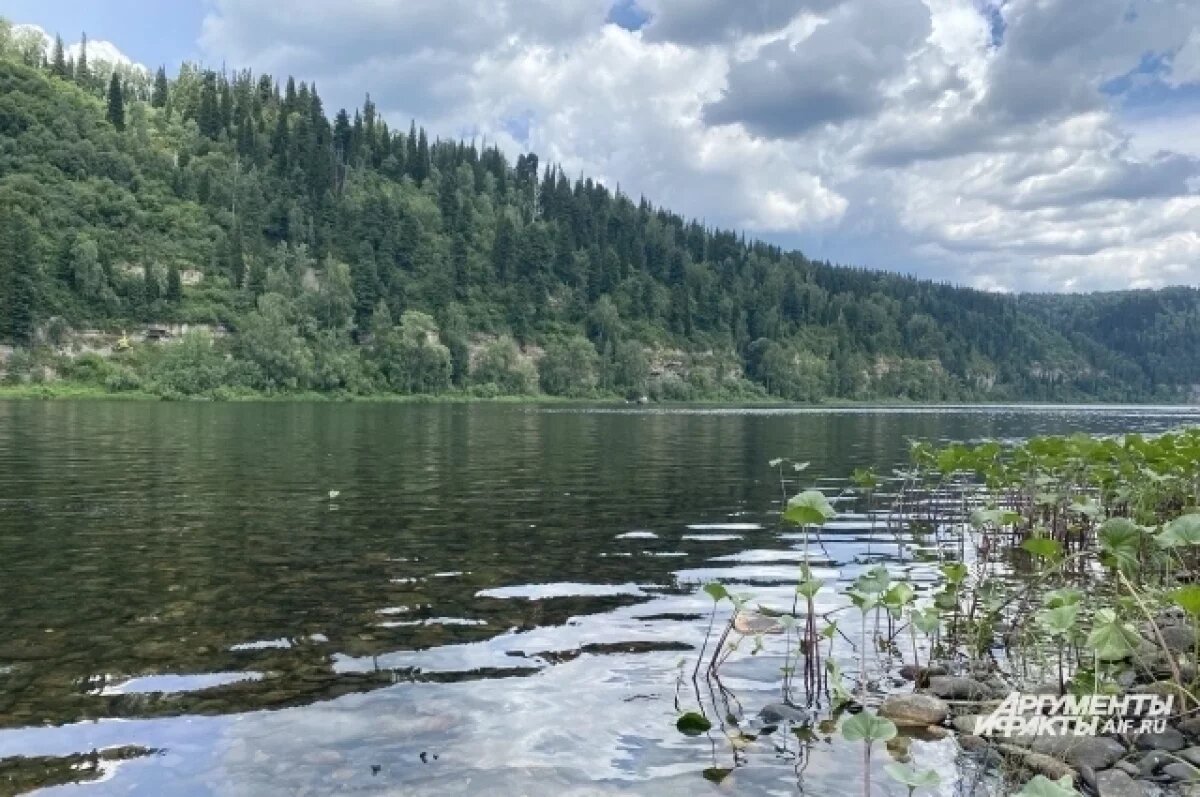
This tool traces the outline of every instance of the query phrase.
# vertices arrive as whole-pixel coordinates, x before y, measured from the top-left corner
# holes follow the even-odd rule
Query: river
[[[1200,420],[1200,409],[1142,407],[1013,407],[798,409],[588,407],[580,405],[56,402],[0,401],[0,789],[25,785],[72,780],[69,757],[109,746],[138,745],[154,752],[95,767],[96,781],[53,785],[37,793],[100,795],[481,794],[860,794],[858,750],[823,734],[802,751],[797,738],[764,732],[733,745],[720,735],[684,736],[674,726],[680,710],[698,702],[690,677],[713,603],[699,588],[715,578],[775,605],[791,602],[798,569],[797,534],[778,525],[781,494],[775,456],[810,463],[786,489],[817,486],[836,499],[841,515],[824,530],[817,572],[834,588],[881,561],[923,583],[934,577],[906,532],[880,538],[863,506],[843,494],[852,469],[872,466],[885,475],[905,463],[908,441],[1022,437],[1037,433],[1157,431]],[[780,658],[773,648],[753,656],[747,643],[723,669],[725,684],[749,717],[779,695]],[[952,739],[914,743],[913,757],[945,774],[944,794],[964,775]],[[880,776],[875,794],[907,793]]]

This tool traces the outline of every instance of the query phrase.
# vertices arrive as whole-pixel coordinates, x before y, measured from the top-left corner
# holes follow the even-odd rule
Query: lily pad
[[[869,712],[864,711],[847,719],[842,726],[842,737],[848,741],[888,741],[897,735],[897,727],[893,722]]]
[[[835,517],[836,513],[826,496],[818,490],[807,490],[795,496],[789,500],[783,515],[785,521],[798,525],[821,525]]]
[[[711,722],[703,715],[697,712],[686,712],[678,718],[676,725],[677,729],[686,736],[698,736],[703,734],[710,730],[712,726]]]

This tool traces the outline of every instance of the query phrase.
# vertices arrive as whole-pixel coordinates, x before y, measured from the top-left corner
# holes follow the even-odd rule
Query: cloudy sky
[[[78,38],[81,28],[150,66],[193,59],[315,80],[328,107],[357,104],[366,90],[389,119],[406,127],[412,116],[440,136],[475,136],[561,163],[569,175],[587,174],[690,216],[801,249],[814,258],[900,270],[993,290],[1082,290],[1200,283],[1200,3],[1195,0],[428,0],[173,0],[0,0],[0,14]]]

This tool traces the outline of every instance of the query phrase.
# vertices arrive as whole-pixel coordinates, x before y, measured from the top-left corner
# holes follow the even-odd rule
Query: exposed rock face
[[[907,695],[893,695],[886,698],[879,710],[879,714],[890,719],[898,725],[915,726],[937,725],[944,722],[949,713],[949,706],[940,698],[922,694],[911,694]]]

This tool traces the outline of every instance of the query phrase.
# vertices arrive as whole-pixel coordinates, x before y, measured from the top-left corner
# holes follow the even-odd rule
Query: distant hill
[[[220,73],[185,64],[173,78],[126,63],[81,66],[66,48],[31,46],[31,36],[0,25],[0,338],[17,347],[0,366],[9,381],[56,378],[175,395],[260,391],[546,393],[562,395],[647,395],[663,399],[718,398],[977,400],[1187,400],[1200,385],[1200,292],[1190,288],[1083,295],[1003,296],[872,270],[835,266],[691,221],[523,154],[512,163],[496,148],[471,142],[432,141],[421,128],[391,130],[368,99],[361,108],[328,114],[314,86],[248,72]],[[184,339],[140,342],[147,325],[162,326],[149,337]],[[183,323],[210,330],[180,335]]]

